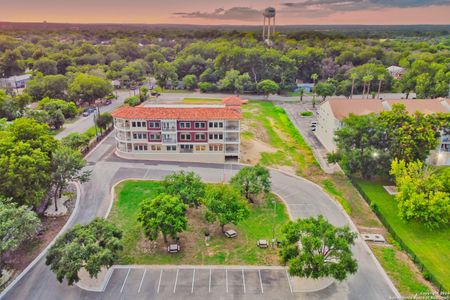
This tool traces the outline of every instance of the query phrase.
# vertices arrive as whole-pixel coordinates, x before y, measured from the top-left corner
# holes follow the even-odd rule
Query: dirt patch
[[[277,149],[262,141],[257,139],[250,139],[241,141],[241,162],[249,164],[256,164],[260,161],[262,152],[266,152],[269,153],[273,153],[277,152]]]

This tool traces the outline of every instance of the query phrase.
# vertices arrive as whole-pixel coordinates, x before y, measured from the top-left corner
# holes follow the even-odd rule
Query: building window
[[[202,133],[198,133],[196,134],[195,135],[195,139],[198,140],[206,140],[206,134]]]
[[[147,139],[147,133],[133,133],[133,139]]]
[[[147,145],[134,145],[134,150],[137,151],[147,151],[148,149]]]
[[[209,145],[209,151],[223,151],[223,145]]]
[[[142,121],[143,122],[139,121],[133,121],[132,123],[132,127],[143,127],[147,126],[145,125],[146,123]]]
[[[170,146],[166,146],[166,150],[169,151],[176,151],[176,146],[174,145],[168,145]]]
[[[209,128],[223,128],[223,122],[209,122]]]
[[[180,122],[180,128],[183,129],[187,129],[191,128],[191,123],[189,122]]]
[[[204,145],[196,145],[195,147],[195,151],[206,151],[206,146]]]
[[[180,134],[180,140],[185,141],[190,141],[191,139],[191,134]]]
[[[148,127],[151,128],[160,128],[160,124],[159,122],[149,121],[148,123]]]
[[[223,134],[213,133],[215,134],[210,133],[209,135],[209,139],[212,140],[223,140]]]
[[[150,139],[150,140],[154,140],[158,141],[161,140],[161,134],[159,133],[154,133],[149,135]]]
[[[154,151],[160,151],[161,149],[161,145],[151,145],[151,150]]]
[[[194,125],[196,129],[202,129],[206,128],[206,123],[204,122],[195,122]]]

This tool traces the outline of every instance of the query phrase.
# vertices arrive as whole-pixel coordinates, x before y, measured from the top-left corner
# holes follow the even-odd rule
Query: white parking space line
[[[225,276],[226,282],[226,293],[228,293],[228,269],[225,269],[226,273],[225,272],[226,278]]]
[[[122,293],[126,282],[129,275],[131,269],[129,268],[123,283],[121,289],[120,288],[120,293]]]
[[[241,268],[242,273],[242,277],[243,283],[244,295],[246,293],[246,289],[245,280],[244,270],[242,269]]]
[[[209,269],[210,273],[209,271],[209,294],[211,291],[211,279],[212,269]]]
[[[173,293],[175,293],[177,284],[178,277],[179,273],[179,269],[177,269],[175,280],[173,291]]]
[[[260,284],[261,290],[262,295],[264,292],[262,281],[261,277],[261,273],[259,269],[258,271]]]
[[[193,293],[194,289],[195,275],[195,271],[197,270],[193,269],[192,284],[191,289],[191,293]]]
[[[161,269],[160,274],[158,285],[157,290],[157,294],[159,294],[161,281],[163,272],[163,269]]]
[[[140,283],[138,290],[138,292],[139,294],[141,289],[146,273],[147,269],[145,269],[141,280]]]
[[[291,293],[293,293],[292,287],[291,284],[289,275],[287,269],[286,271],[286,275],[289,286]]]

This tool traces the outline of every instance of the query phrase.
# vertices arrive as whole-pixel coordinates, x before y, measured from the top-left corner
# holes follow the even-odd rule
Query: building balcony
[[[160,129],[164,132],[175,132],[177,130],[176,126],[172,126],[174,127],[163,127]]]
[[[172,144],[177,143],[177,139],[175,138],[163,138],[162,141],[163,143],[168,144]]]
[[[239,142],[239,138],[237,137],[227,137],[226,136],[225,141],[229,143],[234,143]]]
[[[180,149],[180,153],[193,153],[193,149]]]
[[[123,141],[131,141],[131,136],[127,136],[122,134],[117,134],[115,135],[116,139]]]

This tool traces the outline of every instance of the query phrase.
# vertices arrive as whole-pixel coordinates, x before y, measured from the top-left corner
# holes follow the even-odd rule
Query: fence
[[[394,239],[408,255],[416,265],[426,279],[435,285],[439,289],[439,294],[443,293],[447,293],[442,283],[437,280],[433,275],[425,266],[422,262],[417,256],[403,241],[396,233],[389,223],[382,214],[379,210],[378,206],[372,205],[372,202],[365,192],[351,176],[348,176],[353,185],[359,192],[362,196],[364,200],[368,203],[372,210],[377,216],[382,223]]]
[[[112,125],[102,132],[102,134],[98,135],[97,138],[93,138],[86,147],[85,147],[80,150],[83,156],[85,156],[102,140],[112,131],[114,127]]]

